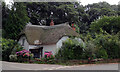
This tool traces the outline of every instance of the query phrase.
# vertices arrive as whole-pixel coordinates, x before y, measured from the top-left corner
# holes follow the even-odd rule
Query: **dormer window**
[[[23,39],[22,42],[22,46],[24,46],[25,39]]]

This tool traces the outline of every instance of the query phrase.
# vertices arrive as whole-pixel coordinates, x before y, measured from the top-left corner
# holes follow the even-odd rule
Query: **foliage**
[[[16,44],[12,50],[10,56],[9,54],[9,58],[10,60],[8,61],[18,61],[18,60],[16,52],[23,50],[23,46],[22,48],[20,44]]]
[[[120,41],[120,30],[116,35]]]
[[[2,39],[2,59],[5,60],[9,61],[9,55],[10,55],[15,44],[14,41],[9,39],[10,40]]]
[[[102,55],[103,57],[103,55],[106,56],[106,59],[108,54],[108,58],[119,58],[120,57],[119,53],[120,47],[120,43],[119,38],[115,35],[111,35],[107,34],[107,35],[100,34],[99,36],[98,34],[94,40],[94,42],[98,48],[101,48],[99,49],[103,51],[100,51],[100,53],[104,52]],[[106,51],[107,52],[105,52],[105,51]],[[99,53],[99,52],[98,51],[98,53]],[[99,55],[98,54],[98,56],[99,56]]]
[[[44,55],[45,58],[51,58],[52,54],[53,56],[52,52],[45,52]]]
[[[80,5],[77,3],[74,4],[70,2],[64,2],[66,3],[60,2],[44,2],[46,3],[42,2],[37,3],[35,2],[31,2],[29,3],[25,3],[27,7],[28,15],[29,16],[31,20],[30,21],[31,23],[37,25],[35,24],[39,25],[43,24],[41,25],[49,25],[51,20],[52,19],[53,19],[55,24],[63,23],[64,22],[68,22],[77,21],[79,17],[78,15],[79,13],[78,14],[76,7],[75,9],[74,5]]]
[[[96,58],[95,54],[97,50],[96,45],[93,45],[95,44],[91,41],[87,42],[86,41],[86,46],[84,50],[83,56],[83,60],[84,59],[92,58],[90,59],[95,58]]]
[[[83,58],[82,57],[83,50],[84,46],[83,47],[83,42],[79,42],[79,41],[75,39],[70,39],[70,38],[64,42],[63,41],[63,45],[55,56],[57,59],[66,60],[79,59]]]
[[[107,59],[108,57],[107,51],[106,50],[101,48],[101,49],[98,50],[96,54],[96,57],[99,58]]]
[[[22,30],[26,24],[29,20],[29,17],[28,19],[26,8],[24,4],[22,3],[17,3],[15,2],[12,6],[12,8],[10,9],[6,6],[5,5],[4,3],[2,7],[2,12],[3,16],[2,14],[3,21],[2,19],[3,29],[3,37],[9,39],[14,39],[15,40],[18,36],[18,35]]]
[[[18,43],[13,40],[9,39],[6,39],[2,38],[2,59],[8,61],[9,61],[9,55],[12,55],[10,54],[14,55],[15,54],[17,50],[22,50],[22,48]],[[17,48],[16,49],[16,47],[17,47]]]
[[[18,59],[16,54],[14,55],[9,55],[9,60],[10,58],[9,62],[10,61],[16,62]]]
[[[98,32],[98,34],[101,30],[102,28],[103,31],[107,31],[106,32],[111,34],[114,33],[116,34],[119,30],[120,32],[120,16],[111,16],[109,17],[106,16],[102,17],[102,18],[95,21],[91,24],[91,30],[94,32]]]
[[[45,52],[43,60],[44,61],[48,63],[54,63],[54,57],[51,51],[49,52]]]
[[[84,30],[83,29],[79,29],[80,26],[82,28],[80,24],[81,23],[89,21],[88,18],[89,17],[85,14],[86,12],[84,11],[84,7],[77,2],[63,2],[65,3],[61,2],[56,3],[58,2],[45,2],[47,3],[42,2],[38,3],[32,2],[28,3],[25,3],[27,7],[28,16],[30,17],[30,22],[34,25],[45,25],[49,26],[49,25],[51,21],[52,18],[53,20],[55,25],[62,23],[69,22],[70,24],[74,23],[77,29],[76,29],[79,34],[80,30]],[[84,33],[86,31],[85,29]],[[87,28],[88,30],[88,27]]]
[[[108,33],[104,32],[99,34],[95,33],[97,34],[91,33],[86,34],[88,35],[81,36],[81,37],[84,41],[86,45],[85,50],[83,54],[83,59],[86,59],[90,57],[95,58],[101,58],[105,59],[110,58],[119,58],[120,56],[119,52],[120,48],[120,43],[119,32],[115,35],[111,35]]]
[[[29,20],[30,17],[30,22],[34,25],[49,25],[51,21],[52,18],[55,24],[65,23],[64,22],[74,23],[76,27],[76,31],[79,33],[87,33],[87,31],[91,31],[89,29],[92,22],[98,19],[102,16],[115,16],[119,15],[119,12],[117,8],[120,5],[110,5],[110,4],[106,2],[102,2],[91,4],[87,4],[89,5],[84,6],[78,2],[35,2],[19,3],[15,2],[12,6],[14,6],[10,9],[4,5],[6,4],[3,3],[2,8],[2,12],[3,12],[2,16],[3,20],[3,37],[8,38],[10,38],[15,39],[17,36],[21,31]],[[9,30],[10,29],[12,30]]]
[[[53,59],[55,58],[53,57],[49,58],[45,59],[47,58],[42,58],[38,59],[40,58],[36,59],[35,59],[34,63],[43,64],[55,64],[57,62]]]

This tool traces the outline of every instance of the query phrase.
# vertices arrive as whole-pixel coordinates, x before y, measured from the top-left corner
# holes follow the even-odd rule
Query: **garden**
[[[52,63],[54,61],[54,57],[51,52],[46,52],[44,56],[46,57],[39,59],[41,58],[33,58],[34,56],[31,52],[24,49],[21,45],[17,43],[18,42],[10,39],[4,39],[3,37],[1,43],[2,41],[2,60],[5,61],[15,62],[26,63],[34,63],[32,62],[37,63]]]
[[[31,52],[24,49],[16,42],[12,40],[8,39],[9,40],[3,39],[2,40],[2,59],[6,61],[18,62],[23,63],[29,63],[46,64],[53,64],[70,65],[76,65],[83,64],[100,63],[111,63],[120,62],[120,52],[119,54],[120,48],[120,41],[118,37],[119,33],[118,34],[113,36],[105,33],[106,34],[96,34],[93,38],[89,33],[86,37],[82,36],[79,38],[84,38],[82,42],[78,41],[75,37],[71,37],[64,42],[63,41],[63,45],[56,54],[57,55],[53,56],[52,52],[45,52],[44,57],[45,58],[33,58],[34,55]]]
[[[2,48],[2,59],[3,61],[7,61],[24,63],[28,63],[49,64],[56,64],[69,65],[80,64],[101,63],[120,62],[120,5],[112,5],[106,2],[101,2],[90,4],[84,6],[78,2],[62,2],[64,3],[58,2],[14,2],[11,7],[4,2],[2,2],[2,38],[0,41]],[[24,49],[17,41],[21,32],[23,31],[25,26],[28,24],[36,25],[41,26],[41,25],[45,26],[49,26],[51,20],[53,20],[53,21],[55,25],[60,24],[67,22],[68,22],[71,27],[73,26],[75,31],[80,34],[79,38],[83,41],[79,42],[75,37],[71,37],[63,43],[63,45],[56,54],[54,57],[51,52],[46,52],[44,56],[44,58],[33,58],[34,56],[31,52]]]

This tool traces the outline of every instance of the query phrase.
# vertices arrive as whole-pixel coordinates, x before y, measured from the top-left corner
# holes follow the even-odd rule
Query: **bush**
[[[111,35],[106,32],[102,32],[104,33],[96,34],[87,34],[84,39],[84,41],[86,45],[85,50],[83,54],[83,58],[86,59],[89,57],[97,58],[101,58],[105,59],[110,58],[120,58],[120,52],[119,54],[120,48],[120,44],[119,33],[118,31],[117,35]]]
[[[12,62],[17,61],[18,61],[17,55],[16,52],[24,50],[23,49],[23,47],[21,45],[17,44],[16,44],[12,50],[11,55],[10,53],[9,58],[10,60],[8,61],[14,61]]]
[[[103,55],[105,56],[106,55],[107,58],[107,55],[108,55],[108,58],[120,58],[119,51],[120,51],[120,42],[119,39],[117,35],[109,35],[109,34],[103,35],[103,34],[97,35],[96,38],[94,39],[94,42],[96,45],[99,48],[103,51],[100,52],[101,55],[101,52],[105,52],[102,54]],[[106,51],[106,52],[105,51]]]
[[[96,58],[95,54],[97,50],[96,46],[92,41],[88,41],[87,43],[86,41],[86,46],[84,50],[84,52],[82,58],[85,59],[92,58],[90,59],[95,58]]]
[[[51,51],[49,52],[45,52],[44,55],[45,58],[43,58],[43,62],[44,61],[48,63],[52,63],[53,65],[54,61],[54,57]]]
[[[27,61],[33,57],[33,55],[30,51],[24,50],[16,52],[18,60],[18,62],[22,62]]]
[[[12,53],[13,56],[15,54],[17,50],[21,50],[22,48],[16,41],[9,39],[4,39],[3,37],[2,42],[2,60],[9,61],[9,57]]]
[[[99,49],[96,54],[96,57],[99,58],[108,59],[108,55],[105,49]]]
[[[10,61],[16,62],[18,59],[17,60],[17,55],[16,54],[14,55],[9,55],[9,60],[10,58],[9,62]]]
[[[52,52],[45,52],[44,55],[45,58],[51,58],[53,56]]]
[[[82,58],[82,55],[84,46],[83,42],[80,42],[76,39],[69,38],[69,39],[64,42],[63,41],[63,45],[55,56],[57,59],[66,60],[80,59]]]

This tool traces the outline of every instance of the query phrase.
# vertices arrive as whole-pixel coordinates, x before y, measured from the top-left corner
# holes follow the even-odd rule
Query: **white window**
[[[26,39],[22,39],[22,46],[24,46],[25,40]]]

